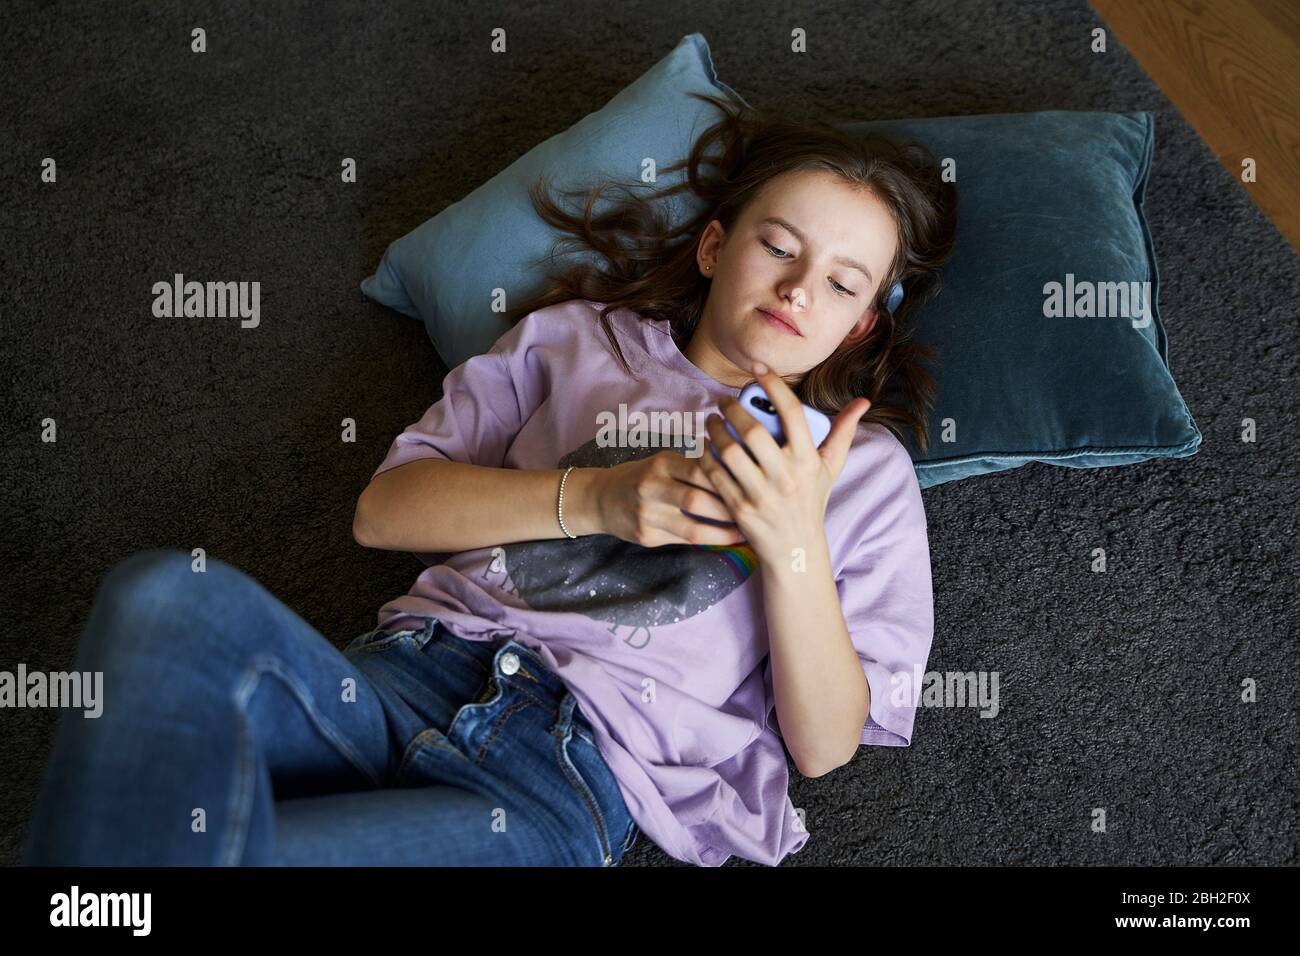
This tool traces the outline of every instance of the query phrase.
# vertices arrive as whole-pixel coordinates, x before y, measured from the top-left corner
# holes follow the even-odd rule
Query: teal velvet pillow
[[[1167,338],[1157,306],[1159,279],[1151,236],[1142,208],[1154,144],[1152,114],[1049,111],[839,124],[847,133],[885,132],[926,145],[940,160],[951,160],[959,196],[958,238],[944,273],[944,290],[921,312],[915,338],[936,348],[935,378],[940,392],[930,422],[930,447],[923,455],[907,440],[922,487],[1036,461],[1081,468],[1134,463],[1155,457],[1186,457],[1195,453],[1202,439],[1169,371]]]
[[[1157,310],[1158,274],[1142,204],[1152,156],[1153,134],[1151,114],[1053,111],[837,124],[848,133],[883,131],[923,143],[953,171],[959,195],[959,232],[942,291],[921,313],[915,338],[934,347],[937,396],[925,454],[906,439],[922,487],[1038,461],[1073,467],[1095,467],[1194,454],[1202,438],[1169,372],[1165,331]],[[393,243],[361,289],[371,299],[422,321],[449,369],[488,349],[507,329],[493,304],[521,302],[542,289],[556,232],[538,218],[527,195],[532,182],[544,173],[559,190],[584,188],[604,178],[638,189],[642,157],[652,157],[660,170],[685,158],[698,135],[719,118],[716,109],[687,94],[735,92],[717,79],[706,40],[691,33],[666,57],[599,110],[534,148],[477,189]],[[656,192],[680,182],[680,171],[643,188]],[[698,210],[679,204],[677,222]]]

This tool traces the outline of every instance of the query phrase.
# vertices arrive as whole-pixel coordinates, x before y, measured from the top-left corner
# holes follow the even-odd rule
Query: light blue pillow
[[[915,340],[933,346],[938,397],[929,424],[930,446],[924,455],[905,437],[922,487],[1038,461],[1073,467],[1095,467],[1194,454],[1202,438],[1169,372],[1166,335],[1156,306],[1158,274],[1142,203],[1154,145],[1150,113],[1047,112],[837,124],[847,132],[887,131],[923,143],[954,166],[959,197],[957,242],[940,293],[919,316]],[[537,146],[477,189],[393,243],[361,290],[373,300],[422,321],[448,369],[486,351],[509,328],[493,305],[494,289],[504,308],[543,291],[553,241],[561,235],[536,215],[528,189],[542,174],[554,183],[553,195],[608,179],[639,189],[642,158],[652,158],[660,170],[687,157],[698,135],[720,118],[716,109],[688,94],[738,94],[718,80],[704,36],[691,33],[666,57],[599,110]],[[1139,317],[1046,316],[1046,288],[1074,283],[1150,283],[1150,321]],[[675,224],[699,211],[684,194],[669,207]],[[680,170],[643,187],[652,193],[677,184],[686,175]]]
[[[599,178],[613,179],[649,196],[685,180],[685,171],[664,175],[659,170],[686,157],[699,135],[721,117],[716,108],[688,95],[692,92],[722,96],[735,92],[717,79],[706,40],[698,33],[685,36],[671,53],[598,110],[528,151],[497,175],[387,247],[374,275],[361,282],[361,291],[375,301],[424,322],[433,344],[449,369],[489,349],[509,327],[493,309],[493,290],[503,290],[501,308],[529,299],[543,290],[552,246],[559,233],[539,218],[529,199],[529,186],[543,174],[551,181],[556,199],[563,190],[587,189]],[[685,192],[665,204],[675,222],[699,211]],[[646,157],[656,162],[657,183],[641,184],[641,164]],[[578,253],[556,255],[556,267]],[[612,203],[614,197],[597,207],[598,212]]]

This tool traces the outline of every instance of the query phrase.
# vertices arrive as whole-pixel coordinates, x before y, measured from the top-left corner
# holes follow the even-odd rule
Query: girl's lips
[[[769,324],[786,333],[801,338],[801,334],[794,328],[771,315],[761,308],[757,310],[765,319]]]

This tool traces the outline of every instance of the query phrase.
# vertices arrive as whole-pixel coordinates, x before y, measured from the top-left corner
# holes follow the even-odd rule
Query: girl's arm
[[[366,547],[420,553],[450,553],[511,543],[564,537],[555,506],[564,469],[529,470],[477,465],[429,455],[386,469],[375,475],[358,500],[353,525],[354,540]],[[670,544],[732,545],[744,542],[698,464],[673,450],[609,467],[574,467],[564,485],[563,516],[572,535],[609,534],[649,548]],[[695,514],[729,524],[717,527],[691,518]]]
[[[870,690],[844,618],[824,534],[797,559],[761,561],[760,566],[774,697],[782,738],[801,775],[818,777],[846,763],[855,754],[870,707]]]
[[[843,469],[857,422],[870,406],[866,399],[856,399],[839,412],[823,445],[814,446],[798,399],[781,378],[757,362],[753,372],[781,417],[787,440],[783,448],[732,396],[721,399],[721,413],[706,420],[710,436],[727,468],[706,450],[700,463],[757,555],[761,575],[775,705],[785,745],[803,776],[819,776],[846,762],[855,753],[870,707],[870,690],[845,621],[829,555],[824,526],[829,491]],[[723,415],[734,426],[739,442],[723,428]]]
[[[454,553],[479,547],[563,537],[555,512],[562,469],[522,470],[503,467],[507,453],[519,433],[550,392],[549,378],[554,356],[571,353],[577,323],[560,321],[555,310],[539,310],[524,317],[500,337],[489,352],[472,356],[445,376],[442,397],[396,439],[356,503],[352,535],[361,546],[420,554]],[[565,484],[564,516],[572,534],[592,533],[591,495],[586,482],[595,469],[574,468]]]
[[[525,470],[476,465],[436,458],[420,458],[376,475],[358,500],[353,523],[353,538],[364,547],[416,553],[449,553],[516,542],[565,537],[556,516],[556,503],[563,469]],[[575,536],[601,532],[593,481],[601,468],[573,468],[564,487],[564,523]]]

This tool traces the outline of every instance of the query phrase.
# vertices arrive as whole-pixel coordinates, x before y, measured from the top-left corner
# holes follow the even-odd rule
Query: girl
[[[860,744],[909,746],[915,701],[897,686],[925,670],[934,624],[925,515],[911,459],[900,438],[910,429],[924,451],[933,386],[910,335],[916,310],[933,293],[955,235],[955,196],[926,150],[758,112],[735,100],[705,97],[723,112],[683,163],[686,181],[654,198],[632,195],[597,215],[598,187],[579,216],[560,210],[538,182],[532,195],[539,214],[605,260],[570,267],[537,299],[513,309],[505,336],[446,375],[443,397],[396,439],[357,504],[353,535],[364,546],[417,553],[427,566],[409,592],[380,608],[378,626],[339,650],[253,580],[218,560],[201,570],[182,551],[142,551],[105,578],[81,643],[77,670],[103,671],[107,705],[100,720],[62,720],[23,858],[37,864],[617,865],[642,831],[674,859],[713,867],[736,855],[773,866],[804,845],[816,825],[790,804],[787,756],[806,777],[824,774],[850,759]],[[748,381],[761,383],[789,439],[779,445],[734,398]],[[700,206],[695,218],[669,229],[656,202],[688,189]],[[814,447],[799,402],[834,416],[831,435]]]

